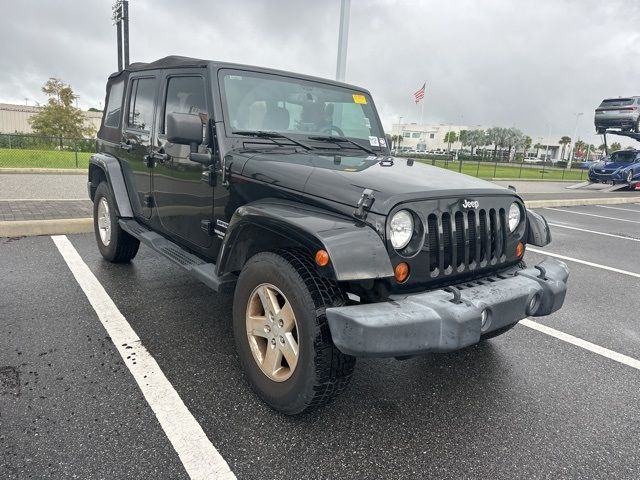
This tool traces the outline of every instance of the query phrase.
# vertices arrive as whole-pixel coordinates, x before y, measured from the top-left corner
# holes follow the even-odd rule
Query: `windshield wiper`
[[[337,136],[309,136],[308,139],[312,140],[337,143],[337,144],[342,143],[349,143],[366,152],[372,155],[378,155],[374,151],[356,142],[345,137]]]
[[[285,139],[307,150],[313,150],[313,147],[294,139],[291,137],[278,132],[273,131],[247,130],[235,130],[231,132],[237,135],[271,139],[275,144],[282,146],[286,146],[282,144],[275,141],[274,139],[281,138]]]

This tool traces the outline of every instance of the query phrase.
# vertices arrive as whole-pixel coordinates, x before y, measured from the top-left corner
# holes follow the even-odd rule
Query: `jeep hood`
[[[280,151],[276,153],[259,153],[254,155],[245,162],[242,169],[242,176],[249,177],[275,186],[334,201],[355,207],[362,195],[364,189],[372,189],[375,200],[370,211],[386,215],[396,204],[408,201],[449,197],[467,197],[493,195],[515,195],[511,190],[486,181],[413,160],[383,156],[362,156],[324,155],[313,152],[300,153],[296,152],[287,153]]]

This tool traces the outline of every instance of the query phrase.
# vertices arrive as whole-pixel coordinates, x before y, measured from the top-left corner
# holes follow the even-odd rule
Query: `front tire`
[[[240,361],[251,387],[263,401],[279,412],[290,415],[300,414],[328,403],[346,388],[354,369],[355,358],[341,353],[333,344],[325,312],[326,308],[344,305],[345,296],[335,283],[320,276],[308,254],[298,251],[286,251],[277,253],[265,252],[253,256],[244,266],[236,286],[233,308],[233,326],[236,345]]]
[[[95,193],[93,210],[94,220],[94,230],[98,247],[101,254],[107,260],[114,263],[127,263],[135,257],[139,248],[139,240],[129,234],[120,227],[116,213],[114,200],[111,192],[106,182],[101,182],[98,186]]]
[[[630,169],[627,175],[626,180],[627,184],[631,184],[633,180],[633,170]]]

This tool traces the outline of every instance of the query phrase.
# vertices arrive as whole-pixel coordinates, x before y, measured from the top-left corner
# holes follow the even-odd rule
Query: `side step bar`
[[[128,218],[119,219],[120,226],[127,232],[155,251],[159,253],[188,272],[203,283],[217,292],[226,293],[231,293],[235,287],[237,276],[229,273],[222,276],[215,275],[215,263],[208,263],[200,258],[190,253],[166,238],[159,234],[150,230],[135,220]]]

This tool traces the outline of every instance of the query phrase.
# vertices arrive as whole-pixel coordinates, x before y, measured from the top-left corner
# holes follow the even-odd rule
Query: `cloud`
[[[595,143],[600,140],[592,134],[592,112],[603,97],[640,94],[635,83],[640,76],[640,66],[635,60],[640,52],[640,4],[633,0],[529,0],[375,1],[353,0],[352,4],[347,64],[347,81],[371,90],[387,127],[403,115],[405,121],[417,121],[421,110],[412,103],[412,93],[427,81],[424,111],[425,122],[515,126],[534,137],[546,136],[550,127],[553,138],[573,134],[576,112],[583,112],[579,127],[580,136]],[[335,75],[340,0],[224,1],[198,0],[177,2],[166,0],[131,0],[131,61],[151,61],[169,53],[272,67],[331,78]],[[97,106],[103,101],[105,78],[116,69],[115,28],[110,20],[112,1],[59,0],[55,2],[24,0],[4,5],[0,44],[5,46],[0,62],[0,101],[45,100],[39,89],[49,76],[59,77],[70,83],[80,96],[81,107]]]

